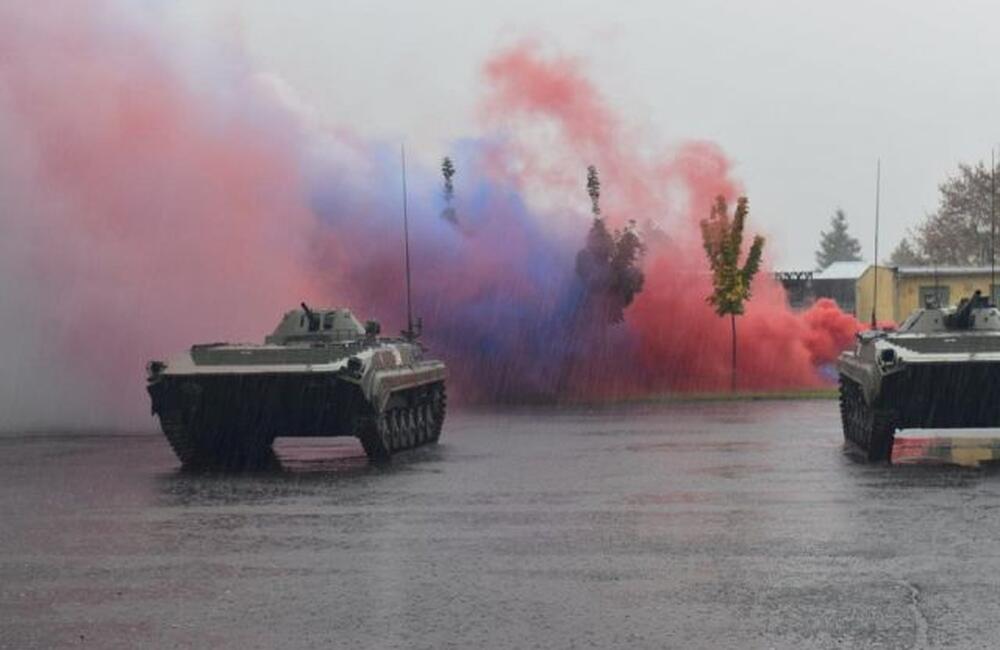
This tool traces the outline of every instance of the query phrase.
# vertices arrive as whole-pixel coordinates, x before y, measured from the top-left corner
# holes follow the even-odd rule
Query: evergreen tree
[[[732,344],[731,389],[735,391],[736,385],[736,316],[744,313],[745,302],[751,298],[751,281],[759,270],[765,239],[760,236],[755,236],[742,266],[739,261],[746,218],[749,212],[747,197],[740,197],[733,218],[729,218],[726,200],[720,195],[713,206],[709,217],[701,222],[703,243],[713,276],[713,292],[707,299],[719,316],[729,315],[731,320]]]
[[[599,205],[600,191],[600,182],[597,170],[593,164],[587,167],[587,180],[586,187],[592,203],[592,213],[595,218],[600,218],[601,213]]]
[[[644,275],[640,267],[644,247],[636,231],[635,221],[630,221],[626,228],[610,233],[602,215],[599,203],[600,195],[600,181],[596,167],[588,166],[586,188],[591,200],[591,210],[594,217],[584,247],[576,257],[576,273],[584,282],[588,291],[587,307],[601,314],[608,323],[621,323],[624,319],[624,310],[641,290],[644,283]]]
[[[442,174],[444,180],[443,187],[443,194],[445,201],[445,208],[442,213],[442,217],[456,224],[457,218],[453,204],[454,194],[454,188],[452,179],[455,174],[455,169],[450,157],[443,157],[441,168]]]
[[[842,209],[837,209],[830,222],[830,231],[821,231],[819,248],[816,252],[815,257],[817,265],[817,270],[823,270],[835,261],[857,261],[861,259],[860,255],[861,247],[857,239],[849,235],[846,215]]]

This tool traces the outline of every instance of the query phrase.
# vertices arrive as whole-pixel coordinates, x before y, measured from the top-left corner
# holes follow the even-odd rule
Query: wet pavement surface
[[[990,463],[1000,443],[990,438],[900,439],[894,467],[859,465],[843,452],[835,401],[701,403],[569,412],[451,413],[441,445],[403,454],[387,467],[370,467],[354,440],[280,440],[281,469],[241,476],[182,473],[159,435],[0,435],[0,648],[153,647],[280,648],[609,648],[996,647],[1000,642],[1000,476]]]

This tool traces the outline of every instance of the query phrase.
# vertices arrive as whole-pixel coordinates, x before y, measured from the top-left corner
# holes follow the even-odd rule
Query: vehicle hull
[[[1000,362],[935,362],[909,364],[900,371],[888,375],[882,379],[882,390],[876,401],[885,408],[894,410],[897,428],[1000,428]]]
[[[840,370],[841,408],[845,441],[858,448],[871,461],[890,461],[893,438],[898,430],[920,428],[948,429],[953,428],[1000,428],[1000,361],[943,360],[904,363],[886,370],[860,361],[849,352],[841,357]]]
[[[148,387],[154,415],[183,415],[186,424],[205,430],[236,430],[268,436],[322,436],[351,435],[353,421],[363,412],[366,401],[359,385],[336,377],[304,373],[259,373],[255,374],[207,374],[163,377]]]
[[[421,370],[380,372],[365,378],[346,376],[342,373],[296,372],[209,373],[162,375],[148,385],[154,415],[158,415],[162,430],[183,466],[239,469],[266,466],[274,461],[272,445],[276,437],[351,436],[359,438],[369,458],[386,461],[394,452],[438,441],[444,417],[444,366],[428,364]]]

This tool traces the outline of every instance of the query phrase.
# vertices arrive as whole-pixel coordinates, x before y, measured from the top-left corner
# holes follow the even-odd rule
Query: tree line
[[[937,209],[928,215],[901,240],[890,256],[890,264],[901,265],[988,266],[991,261],[994,237],[991,218],[994,206],[1000,210],[995,179],[995,170],[991,173],[989,165],[980,162],[974,165],[960,164],[956,172],[939,185],[939,203]]]
[[[938,186],[939,196],[937,208],[929,213],[902,238],[885,261],[894,266],[988,266],[991,262],[996,234],[992,220],[994,210],[1000,211],[1000,189],[988,164],[981,162],[974,164],[959,164],[958,169]],[[821,270],[838,261],[855,261],[861,259],[859,241],[848,233],[847,218],[843,210],[838,209],[832,218],[829,230],[822,231],[816,255],[817,270]]]

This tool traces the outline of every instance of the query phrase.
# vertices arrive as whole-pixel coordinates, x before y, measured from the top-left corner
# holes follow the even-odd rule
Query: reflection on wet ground
[[[992,623],[1000,609],[995,576],[1000,568],[1000,479],[986,463],[1000,446],[998,439],[923,432],[898,438],[892,467],[858,464],[844,450],[834,401],[673,404],[657,408],[455,414],[447,423],[443,444],[402,455],[389,465],[371,466],[353,440],[282,439],[277,448],[280,464],[268,471],[237,475],[180,472],[165,443],[156,435],[0,435],[0,648],[98,647],[344,648],[611,648],[994,647],[1000,636]]]

